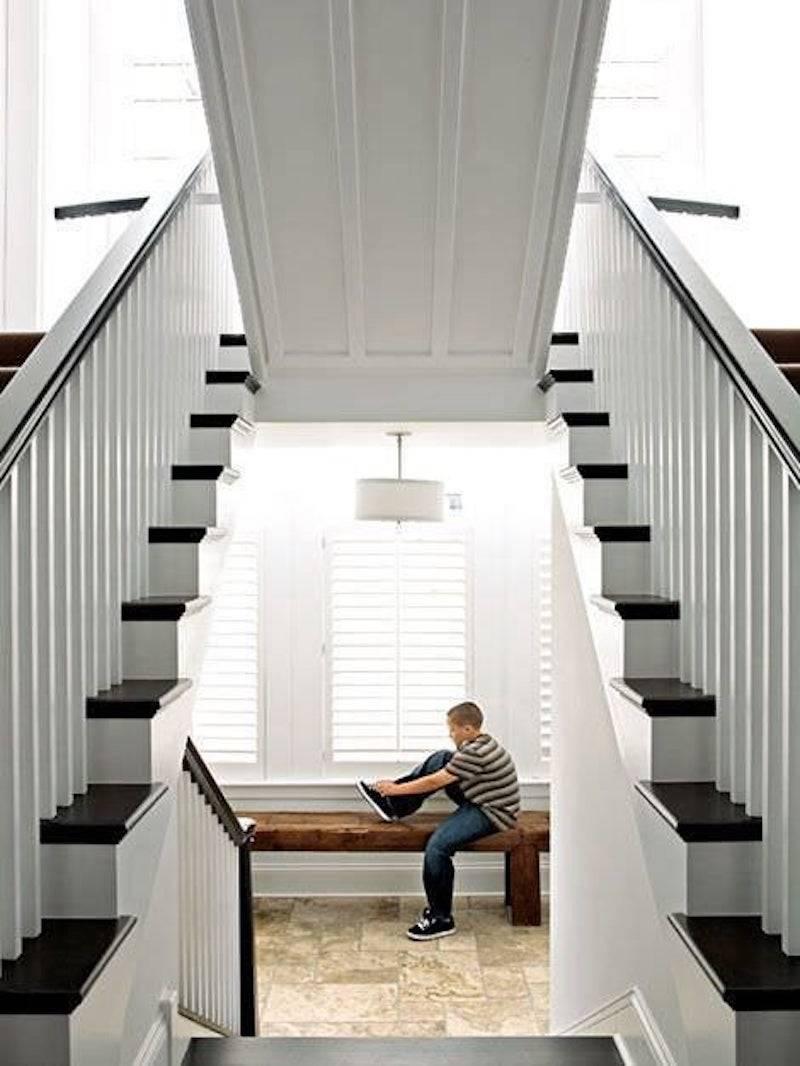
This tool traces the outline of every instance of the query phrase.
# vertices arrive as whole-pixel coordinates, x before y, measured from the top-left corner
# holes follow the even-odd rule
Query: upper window
[[[418,534],[392,531],[337,535],[327,539],[328,615],[326,647],[328,671],[329,753],[335,761],[409,760],[448,743],[444,714],[448,707],[466,697],[470,683],[469,668],[468,546],[462,530]]]

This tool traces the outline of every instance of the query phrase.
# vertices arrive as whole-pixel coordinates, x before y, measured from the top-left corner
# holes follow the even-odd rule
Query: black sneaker
[[[426,908],[419,920],[411,927],[407,931],[408,938],[417,941],[432,940],[455,934],[456,929],[453,917],[443,918],[435,916]]]
[[[356,786],[359,793],[362,797],[379,816],[386,822],[392,822],[397,820],[391,804],[390,798],[382,795],[375,789],[362,780],[359,780]]]

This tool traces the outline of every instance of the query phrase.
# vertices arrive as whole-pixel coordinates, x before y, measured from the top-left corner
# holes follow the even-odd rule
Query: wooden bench
[[[357,852],[422,852],[435,829],[441,824],[446,815],[422,813],[395,823],[383,823],[367,812],[239,812],[240,817],[251,817],[256,823],[253,849],[258,851]],[[495,833],[479,840],[464,850],[483,852],[503,852],[505,856],[505,901],[514,925],[541,925],[541,906],[539,854],[549,851],[549,813],[540,811],[522,812],[515,829]]]

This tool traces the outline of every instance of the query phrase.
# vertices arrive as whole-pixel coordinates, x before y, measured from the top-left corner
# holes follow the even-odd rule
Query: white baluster
[[[785,476],[784,480],[783,565],[781,609],[783,628],[781,687],[782,737],[783,747],[783,831],[784,875],[782,899],[782,949],[789,955],[800,956],[800,843],[798,831],[800,824],[800,705],[800,488]]]

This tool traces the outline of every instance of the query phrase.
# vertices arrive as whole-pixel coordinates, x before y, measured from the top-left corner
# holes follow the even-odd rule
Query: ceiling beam
[[[330,41],[335,121],[335,136],[338,164],[342,241],[342,249],[349,351],[354,361],[363,361],[366,353],[364,276],[360,179],[360,161],[352,0],[329,0]]]
[[[442,33],[436,211],[435,221],[431,351],[434,359],[443,360],[449,352],[457,201],[467,14],[467,0],[443,0]]]

